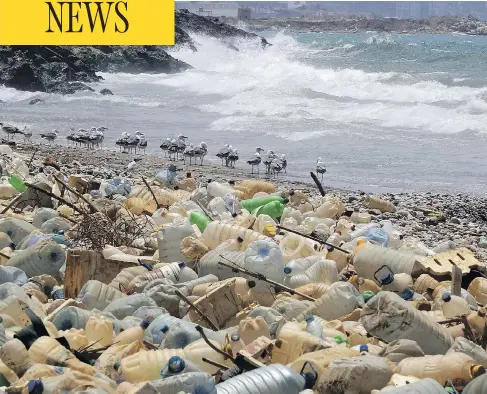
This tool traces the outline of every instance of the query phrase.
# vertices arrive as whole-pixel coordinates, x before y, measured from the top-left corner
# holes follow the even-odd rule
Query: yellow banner
[[[147,0],[91,1],[21,0],[0,0],[0,45],[174,45],[174,31],[175,25],[174,14],[175,4],[174,0]]]

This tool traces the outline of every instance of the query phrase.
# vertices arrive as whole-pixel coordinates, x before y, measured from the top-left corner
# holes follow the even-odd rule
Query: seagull
[[[199,165],[203,165],[203,160],[206,155],[208,151],[207,146],[205,142],[201,142],[200,145],[195,148],[194,149],[194,153],[195,161],[196,163],[196,158],[200,158],[201,162],[202,163]]]
[[[189,137],[187,137],[181,134],[179,136],[178,134],[178,139],[176,141],[176,158],[179,159],[179,154],[183,154],[183,153],[186,148],[186,144],[185,140]]]
[[[54,129],[52,131],[44,134],[40,134],[41,138],[45,139],[49,142],[52,143],[57,137],[59,133],[58,130]]]
[[[126,144],[129,138],[131,138],[131,137],[130,133],[126,132],[124,132],[121,134],[121,138],[120,138],[114,143],[120,147],[120,151],[122,151],[122,146],[124,151],[125,151]]]
[[[174,139],[172,139],[170,143],[170,145],[168,149],[169,159],[170,160],[171,160],[171,156],[172,154],[175,161],[178,153],[178,145],[176,140]]]
[[[254,154],[254,158],[246,162],[252,166],[252,175],[253,173],[254,166],[257,166],[258,174],[259,172],[259,166],[262,160],[260,154],[263,150],[264,149],[258,148],[257,148],[255,153]]]
[[[32,131],[27,132],[25,131],[22,133],[24,138],[24,142],[25,144],[28,140],[30,143],[31,138],[33,134]]]
[[[134,135],[134,136],[129,137],[125,143],[125,147],[128,149],[129,153],[133,150],[135,150],[135,153],[140,140],[139,132],[137,131]]]
[[[266,167],[266,173],[270,173],[270,167],[273,160],[277,158],[277,155],[272,150],[268,150],[263,162]]]
[[[326,172],[326,168],[322,161],[322,159],[320,156],[317,160],[316,168],[316,172],[319,174],[321,174],[321,179],[323,182],[323,177]]]
[[[224,160],[226,161],[230,152],[231,147],[227,144],[223,145],[225,146],[215,155],[218,157],[222,160],[222,166]],[[228,166],[228,163],[227,164]]]
[[[136,131],[135,135],[139,137],[138,147],[139,149],[139,154],[142,149],[144,151],[144,155],[147,147],[147,141],[144,133]]]
[[[286,174],[287,172],[287,160],[285,154],[282,154],[281,157],[281,164],[282,168]]]
[[[95,146],[100,147],[104,139],[104,132],[99,128],[95,128],[95,130],[92,129],[87,137],[88,148],[90,148],[94,149]]]
[[[169,148],[171,145],[171,138],[167,138],[165,141],[164,140],[160,146],[160,147],[164,152],[165,157],[167,157],[167,152]]]
[[[236,161],[240,160],[239,159],[238,150],[236,149],[231,149],[227,159],[229,166],[234,168],[235,166]]]
[[[184,162],[186,165],[186,157],[189,157],[189,160],[191,166],[191,161],[193,156],[194,158],[194,148],[193,144],[191,144],[187,147],[186,147],[183,153]]]
[[[10,139],[10,135],[21,134],[27,129],[27,126],[25,126],[23,130],[21,130],[18,128],[14,126],[3,124],[5,123],[0,123],[0,124],[2,131],[6,133],[8,138],[9,139]]]
[[[277,176],[283,169],[283,163],[281,159],[277,158],[275,159],[273,159],[270,165],[270,172],[275,175]]]

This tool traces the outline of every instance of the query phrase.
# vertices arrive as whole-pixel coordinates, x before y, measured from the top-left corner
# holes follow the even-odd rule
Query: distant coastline
[[[482,36],[487,35],[487,22],[481,21],[473,17],[433,17],[421,20],[386,18],[378,17],[333,15],[324,16],[319,19],[301,18],[269,19],[262,19],[245,21],[247,28],[256,31],[271,30],[275,29],[296,32],[319,32],[342,33],[360,33],[369,31],[402,34],[456,34],[477,35]]]

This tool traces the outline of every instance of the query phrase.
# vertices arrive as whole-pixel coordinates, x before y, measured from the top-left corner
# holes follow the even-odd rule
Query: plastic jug
[[[201,232],[203,232],[208,224],[211,222],[211,219],[203,213],[199,211],[192,211],[190,215],[190,222],[192,225],[196,225]]]
[[[370,299],[363,308],[360,321],[369,334],[373,335],[386,342],[390,342],[397,339],[408,339],[416,341],[425,354],[445,354],[447,350],[452,346],[453,340],[444,328],[405,301],[398,294],[382,291]]]
[[[446,292],[441,295],[442,301],[442,311],[444,316],[448,319],[459,316],[469,315],[471,311],[468,302],[462,298],[451,294]]]
[[[99,310],[103,310],[114,300],[125,297],[127,295],[113,287],[107,285],[99,281],[95,280],[90,280],[84,284],[77,298],[77,301],[82,303],[90,310],[95,308]]]
[[[369,195],[364,198],[365,205],[366,203],[367,208],[372,209],[377,209],[381,211],[382,212],[390,212],[392,213],[396,211],[396,207],[390,202],[382,199],[376,196],[373,196]]]
[[[413,290],[413,280],[411,276],[407,274],[396,274],[395,276],[388,266],[383,266],[376,272],[374,276],[377,282],[381,284],[381,289],[384,291],[389,291],[394,292],[398,294],[407,300],[407,296],[402,294],[407,290]]]
[[[52,317],[52,322],[58,330],[67,330],[73,328],[84,329],[90,316],[94,315],[96,313],[87,310],[72,306],[67,307],[62,309]]]
[[[45,274],[56,275],[64,264],[66,259],[66,253],[62,247],[56,243],[48,240],[44,241],[41,241],[31,246],[19,253],[12,256],[7,263],[8,266],[12,266],[23,270],[29,278],[30,277]]]
[[[318,320],[316,320],[314,316],[310,315],[305,318],[306,324],[306,331],[312,335],[320,339],[323,339],[323,328],[321,324]]]
[[[215,251],[221,251],[219,252],[227,251],[231,251],[233,252],[245,250],[242,247],[243,242],[243,238],[240,237],[240,236],[235,239],[230,239],[225,241],[216,248]]]
[[[287,276],[284,278],[284,284],[292,288],[296,288],[312,282],[324,283],[329,285],[339,281],[338,271],[335,262],[331,260],[319,260],[305,271],[304,272],[293,275],[294,272],[289,264],[283,269]],[[299,261],[302,259],[294,260],[295,261]]]
[[[226,251],[212,250],[203,256],[199,262],[199,269],[198,271],[200,276],[211,275],[215,275],[220,280],[231,278],[235,276],[235,273],[231,269],[218,264],[220,261],[232,265],[243,266],[245,257],[245,252],[238,252]]]
[[[467,355],[473,359],[477,363],[487,369],[487,354],[483,348],[465,338],[460,336],[456,338],[453,345],[446,354],[447,355],[457,353],[462,353]]]
[[[279,196],[268,196],[266,197],[249,199],[241,201],[241,203],[242,207],[246,209],[247,211],[252,212],[258,208],[272,202],[278,202],[282,204],[285,203],[285,199]]]
[[[232,194],[236,195],[240,193],[239,192],[231,187],[215,181],[211,181],[207,186],[207,192],[213,197],[222,197],[226,195],[227,194]]]
[[[76,328],[72,328],[66,331],[59,331],[58,333],[60,337],[64,337],[68,340],[69,346],[72,350],[77,350],[84,347],[88,346],[88,339],[86,335],[84,330],[74,329]]]
[[[190,372],[183,374],[169,377],[151,382],[151,385],[156,389],[158,393],[166,393],[170,394],[189,393],[217,394],[215,387],[215,381],[214,377],[206,373],[200,372]]]
[[[142,341],[144,338],[144,333],[145,329],[149,326],[149,322],[143,319],[139,326],[130,328],[121,332],[121,333],[116,336],[114,343],[123,344],[129,344],[136,341]]]
[[[282,284],[284,277],[284,262],[281,250],[274,241],[260,240],[251,243],[248,247],[245,253],[244,268],[251,271],[260,273],[267,278]],[[257,280],[255,289],[258,291],[264,291],[268,289],[268,284],[265,282]]]
[[[483,335],[483,334],[487,321],[486,319],[487,311],[486,309],[482,307],[477,312],[473,312],[471,313],[467,316],[467,320],[472,328],[475,330],[478,335]]]
[[[274,394],[278,393],[283,394],[297,394],[301,391],[306,388],[307,384],[312,387],[317,379],[311,375],[305,379],[305,378],[288,367],[280,364],[275,364],[256,369],[236,376],[217,385],[217,394]]]
[[[179,222],[175,222],[159,231],[157,233],[159,256],[161,262],[171,263],[180,261],[185,262],[190,261],[181,253],[180,246],[181,241],[186,237],[195,235],[193,227],[191,225],[189,220],[185,218],[185,219]]]
[[[292,260],[302,258],[308,257],[316,254],[314,247],[314,243],[305,238],[295,234],[286,234],[280,242],[279,247],[281,248],[282,254],[286,263]]]
[[[414,376],[418,378],[432,378],[443,386],[449,380],[461,379],[469,382],[475,377],[485,372],[485,369],[477,364],[470,356],[462,353],[451,353],[447,355],[432,355],[421,357],[406,358],[399,363],[397,368],[397,372],[403,375],[407,375]]]
[[[135,313],[135,311],[141,307],[156,307],[157,305],[155,301],[148,294],[142,293],[144,294],[132,294],[126,297],[117,299],[111,302],[104,310],[105,313],[109,313],[114,316],[118,319],[121,320],[131,316]]]
[[[91,316],[88,320],[85,328],[85,332],[88,339],[89,344],[94,344],[93,348],[103,347],[113,344],[113,323],[107,318],[103,316]]]
[[[478,277],[473,280],[470,284],[468,288],[468,292],[474,297],[477,302],[483,305],[487,305],[487,280],[486,278]]]
[[[252,242],[256,240],[265,240],[269,238],[255,231],[247,229],[243,227],[237,226],[231,224],[215,221],[214,222],[209,223],[202,235],[202,239],[206,246],[211,249],[215,249],[224,241],[230,239],[235,239],[239,236],[243,239],[242,248],[244,249]]]
[[[0,349],[0,357],[3,362],[10,369],[14,372],[17,376],[22,377],[23,375],[33,364],[29,357],[29,354],[23,343],[18,339],[12,339],[5,343]]]
[[[273,218],[268,215],[262,214],[260,214],[254,223],[253,227],[254,231],[256,231],[262,234],[269,236],[269,232],[268,228],[270,227],[275,236],[276,232],[277,233],[276,223]]]
[[[269,327],[263,317],[260,316],[255,318],[246,318],[240,321],[238,331],[240,338],[245,344],[249,344],[259,337],[264,336],[268,338],[271,338]]]
[[[282,216],[284,210],[284,206],[281,202],[277,201],[273,201],[268,203],[263,206],[259,207],[251,213],[256,216],[262,215],[266,215],[270,217],[275,220],[276,220]]]
[[[128,267],[121,270],[114,279],[110,282],[109,286],[114,288],[118,290],[128,289],[130,283],[136,276],[141,275],[147,272],[147,268],[143,266],[134,266],[132,267]]]
[[[344,282],[336,282],[329,286],[326,292],[320,297],[308,308],[304,314],[300,315],[296,320],[300,321],[304,320],[305,316],[310,314],[318,316],[326,320],[331,320],[339,318],[352,312],[356,308],[363,305],[363,300],[358,292],[350,283]]]
[[[33,217],[32,223],[36,228],[40,229],[45,222],[51,219],[59,216],[59,214],[56,210],[49,208],[39,208],[35,213]]]
[[[325,197],[326,200],[315,210],[315,215],[319,218],[332,218],[341,215],[344,211],[344,206],[342,202],[338,198],[334,197]]]

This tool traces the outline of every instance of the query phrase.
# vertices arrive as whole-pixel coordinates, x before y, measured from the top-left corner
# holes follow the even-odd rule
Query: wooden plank
[[[76,298],[84,284],[90,280],[96,280],[108,284],[115,278],[122,269],[135,266],[135,263],[104,259],[103,255],[99,252],[88,250],[68,250],[67,256],[65,277],[64,282],[64,290],[66,298]]]
[[[423,268],[424,273],[428,273],[433,276],[438,276],[451,275],[454,266],[458,267],[462,272],[462,276],[469,273],[471,269],[476,269],[482,272],[486,271],[485,265],[478,261],[470,250],[464,247],[440,253],[430,257],[417,257],[417,263]]]
[[[462,270],[458,267],[455,264],[452,269],[452,278],[451,293],[456,296],[461,296],[461,292],[462,274]]]

